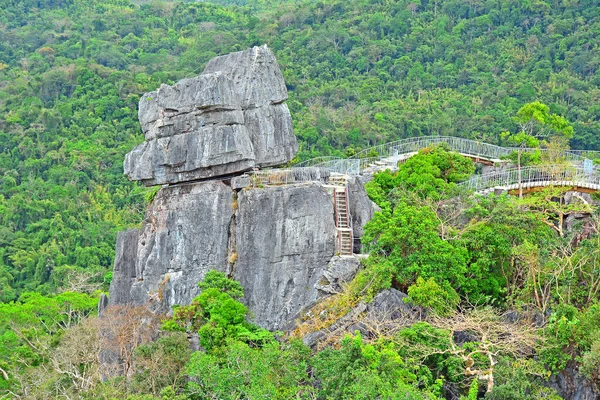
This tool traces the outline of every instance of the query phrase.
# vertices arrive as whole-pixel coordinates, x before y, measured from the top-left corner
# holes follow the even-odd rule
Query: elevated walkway
[[[341,182],[349,176],[361,174],[372,174],[387,169],[395,169],[401,163],[418,153],[420,149],[436,144],[445,143],[450,149],[474,160],[486,164],[495,164],[504,162],[500,159],[520,150],[514,147],[503,147],[456,137],[434,136],[405,139],[389,143],[364,150],[349,158],[321,157],[305,161],[287,169],[276,169],[255,171],[250,174],[254,186],[259,185],[286,184],[302,182],[317,182],[345,187]],[[600,151],[568,150],[555,155],[564,160],[563,164],[525,167],[521,168],[521,189],[525,192],[548,186],[570,187],[577,191],[592,192],[600,191],[600,170],[594,166],[590,159],[600,158]],[[483,194],[498,189],[509,191],[519,190],[518,167],[498,170],[482,175],[475,175],[470,179],[459,184],[461,188]],[[524,153],[549,151],[544,149],[521,148]],[[338,229],[348,229],[341,225]],[[366,157],[374,154],[378,156]]]
[[[482,142],[457,137],[443,136],[430,136],[424,137],[410,138],[387,143],[366,149],[349,158],[329,157],[321,157],[308,160],[293,166],[293,168],[312,167],[324,168],[334,172],[349,175],[356,175],[362,173],[371,173],[390,168],[394,169],[398,163],[408,159],[422,149],[437,144],[446,144],[451,150],[473,159],[473,161],[490,165],[502,162],[502,159],[519,150],[517,147],[503,147]],[[582,164],[586,159],[595,158],[600,158],[600,151],[568,150],[559,154],[565,161],[575,164]],[[543,152],[548,152],[548,149],[526,148],[519,149],[524,153]]]
[[[539,188],[554,186],[571,188],[575,191],[590,192],[588,193],[600,191],[600,175],[595,171],[590,171],[583,168],[567,165],[553,165],[549,166],[534,166],[521,168],[521,183],[519,184],[519,172],[518,168],[514,168],[497,171],[486,174],[473,176],[471,179],[457,184],[466,190],[482,194],[488,193],[497,190],[513,192],[518,190],[520,186],[524,192],[529,192]]]

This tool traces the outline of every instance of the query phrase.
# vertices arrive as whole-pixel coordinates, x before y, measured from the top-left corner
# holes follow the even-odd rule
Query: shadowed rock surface
[[[114,275],[110,290],[110,304],[142,304],[150,300],[158,303],[165,312],[173,304],[187,304],[200,293],[197,284],[210,269],[226,271],[228,267],[228,245],[229,235],[228,228],[233,216],[232,206],[234,195],[230,187],[219,181],[213,181],[200,184],[190,184],[164,188],[159,191],[147,212],[140,231],[130,230],[118,236]],[[119,257],[121,250],[130,252]]]
[[[587,379],[579,373],[577,365],[572,362],[569,362],[566,368],[558,373],[551,376],[549,380],[549,386],[557,390],[560,396],[566,399],[577,400],[596,400],[600,398],[600,393],[596,384],[593,382]]]
[[[360,252],[362,245],[360,239],[364,234],[363,226],[372,219],[375,212],[381,210],[377,205],[370,200],[364,188],[365,184],[373,179],[373,176],[368,175],[366,176],[357,176],[353,177],[348,180],[348,194],[349,206],[352,211],[351,214],[355,252]]]
[[[255,321],[262,326],[272,329],[280,329],[302,309],[320,297],[316,287],[336,249],[336,235],[333,206],[329,196],[322,186],[317,184],[271,187],[240,192],[236,234],[238,258],[233,276],[245,289],[245,302],[253,312]]]
[[[146,140],[126,156],[123,169],[130,179],[142,181],[146,185],[184,182],[204,178],[220,176],[248,170],[255,167],[264,167],[284,164],[293,158],[297,149],[290,112],[284,102],[287,98],[287,92],[281,71],[273,54],[267,47],[263,46],[215,58],[210,61],[201,75],[179,81],[173,86],[163,85],[156,91],[146,94],[140,99],[139,118]]]
[[[128,304],[130,301],[130,294],[131,288],[136,278],[136,270],[137,248],[140,230],[136,229],[130,229],[130,230],[119,232],[117,238],[116,250],[113,273],[113,277],[110,287],[110,295],[108,305],[121,304]]]
[[[343,257],[337,256],[332,258],[325,269],[321,278],[315,287],[322,292],[328,294],[335,294],[343,291],[342,285],[351,281],[354,277],[360,266],[360,259],[353,257]]]
[[[339,338],[347,334],[354,334],[357,330],[364,338],[375,338],[383,332],[390,334],[419,321],[424,314],[425,310],[404,301],[407,295],[395,289],[391,288],[378,293],[373,299],[371,303],[359,303],[345,315],[336,321],[329,327],[304,336],[303,341],[307,346],[314,347],[332,337]]]

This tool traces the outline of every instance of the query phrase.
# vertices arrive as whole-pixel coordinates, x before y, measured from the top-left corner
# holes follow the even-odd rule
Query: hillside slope
[[[0,1],[0,260],[0,300],[13,300],[22,290],[37,290],[46,293],[80,282],[103,285],[111,278],[104,275],[112,263],[116,231],[140,223],[146,192],[121,176],[123,155],[143,138],[136,118],[139,95],[180,78],[196,75],[213,56],[265,43],[273,49],[284,71],[290,95],[290,105],[300,143],[300,158],[347,152],[397,138],[428,134],[456,135],[498,142],[499,132],[517,129],[511,118],[524,103],[537,99],[549,105],[553,112],[567,116],[576,129],[572,147],[600,149],[596,133],[600,125],[600,55],[597,38],[600,31],[600,19],[595,1],[462,1],[327,1],[287,2],[247,1],[244,6],[223,6],[206,3],[159,3],[136,5],[123,0],[97,1],[67,0]]]

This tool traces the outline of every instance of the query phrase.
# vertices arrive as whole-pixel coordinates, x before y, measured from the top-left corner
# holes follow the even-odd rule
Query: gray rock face
[[[364,234],[364,225],[373,218],[374,213],[381,210],[377,205],[370,200],[364,188],[364,184],[373,179],[373,175],[368,175],[364,176],[356,176],[351,178],[348,182],[348,193],[349,207],[351,215],[354,241],[354,250],[359,253],[362,246],[360,239]]]
[[[149,207],[141,229],[122,232],[118,237],[113,280],[111,284],[109,305],[125,304],[138,305],[150,302],[157,311],[169,312],[174,304],[189,304],[199,293],[198,283],[208,271],[214,269],[225,272],[245,287],[245,302],[253,315],[254,322],[268,329],[284,329],[297,318],[299,313],[323,297],[340,289],[341,283],[351,280],[359,267],[360,262],[352,257],[335,257],[337,236],[333,203],[329,187],[315,183],[235,189],[221,181],[211,181],[181,184],[162,188]]]
[[[137,249],[140,230],[136,229],[131,229],[126,231],[118,233],[117,240],[113,276],[110,287],[110,295],[108,305],[123,304],[130,304],[131,300],[130,291],[136,277],[136,269]]]
[[[328,294],[334,294],[342,292],[342,284],[350,282],[356,274],[360,266],[360,259],[353,257],[343,257],[337,256],[332,258],[323,272],[322,277],[316,285],[315,287],[322,292]]]
[[[215,58],[210,61],[201,75],[193,78],[184,79],[172,86],[162,85],[157,91],[145,94],[140,100],[139,118],[146,140],[126,156],[123,169],[130,179],[142,181],[146,185],[152,185],[181,182],[236,173],[256,167],[263,167],[284,164],[293,158],[297,150],[297,144],[289,111],[284,102],[288,97],[282,74],[273,54],[264,46]]]
[[[313,347],[331,337],[340,337],[346,334],[354,334],[357,330],[364,338],[375,338],[383,332],[391,334],[420,320],[425,311],[420,308],[403,302],[407,295],[395,289],[391,288],[383,291],[376,295],[370,304],[362,302],[358,304],[344,316],[332,324],[329,328],[310,333],[302,339],[307,346]]]
[[[376,295],[372,302],[368,305],[368,317],[372,320],[376,320],[380,322],[389,321],[395,321],[400,319],[406,321],[413,321],[418,320],[423,312],[419,307],[403,302],[407,295],[393,288],[385,290]]]
[[[234,199],[234,192],[222,182],[214,181],[200,184],[191,184],[162,188],[147,211],[141,231],[128,231],[129,235],[119,235],[117,243],[117,256],[120,249],[130,249],[126,257],[116,257],[114,276],[110,291],[110,304],[142,304],[149,301],[155,303],[156,308],[166,312],[175,304],[189,304],[193,298],[200,293],[197,284],[209,270],[227,271],[229,266],[228,259],[229,229],[234,213],[232,206]]]
[[[336,235],[333,204],[323,186],[316,184],[294,186],[270,187],[239,192],[239,208],[236,236],[238,259],[235,265],[234,279],[239,280],[246,290],[245,301],[254,314],[254,320],[262,326],[272,329],[280,329],[294,317],[303,308],[317,299],[319,295],[315,287],[336,250]]]
[[[557,374],[553,375],[549,378],[549,386],[557,391],[562,398],[576,400],[596,400],[600,398],[600,392],[598,386],[581,375],[576,364],[571,361],[564,370]]]

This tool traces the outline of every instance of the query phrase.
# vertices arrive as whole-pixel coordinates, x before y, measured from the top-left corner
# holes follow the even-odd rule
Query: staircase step
[[[330,177],[330,183],[341,185],[334,189],[335,193],[335,207],[336,225],[338,232],[338,250],[341,255],[353,255],[353,233],[350,224],[350,220],[348,210],[347,181],[346,177]]]

